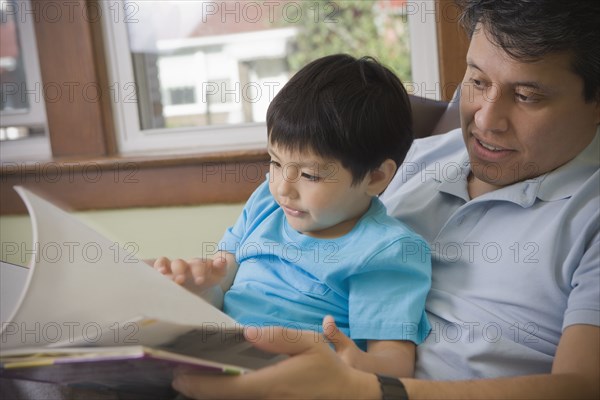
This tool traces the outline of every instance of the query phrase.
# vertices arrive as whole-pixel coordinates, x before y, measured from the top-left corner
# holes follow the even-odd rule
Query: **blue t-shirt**
[[[320,332],[324,315],[332,315],[341,330],[364,348],[364,340],[409,340],[417,344],[422,342],[430,330],[424,307],[431,280],[430,251],[425,241],[397,220],[388,216],[384,206],[377,198],[373,199],[370,207],[348,234],[332,239],[318,239],[299,233],[290,227],[282,210],[269,192],[268,183],[263,183],[251,196],[236,224],[226,231],[219,249],[234,253],[240,266],[233,284],[224,299],[224,311],[244,325],[275,325]]]

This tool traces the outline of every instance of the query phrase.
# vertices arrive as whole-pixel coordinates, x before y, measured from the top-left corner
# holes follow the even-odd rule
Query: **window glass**
[[[405,0],[314,1],[125,1],[122,11],[127,19],[127,33],[136,86],[137,106],[141,130],[199,127],[203,126],[263,122],[270,101],[291,75],[307,63],[326,54],[346,53],[359,57],[368,55],[375,57],[393,70],[406,82],[411,81],[409,42]]]
[[[23,93],[22,89],[26,83],[25,70],[21,48],[19,44],[19,34],[17,26],[17,17],[16,12],[10,12],[11,8],[15,7],[14,2],[4,1],[0,1],[1,8],[0,9],[1,16],[0,21],[0,79],[1,83],[0,110],[4,111],[23,112],[29,109],[28,97],[20,95]]]
[[[4,143],[0,151],[3,159],[16,155],[28,155],[45,156],[49,154],[49,143],[45,133],[46,117],[42,94],[42,88],[31,13],[27,14],[30,9],[30,1],[22,0],[0,0],[0,137],[0,141]],[[26,141],[17,140],[31,137],[35,139]]]

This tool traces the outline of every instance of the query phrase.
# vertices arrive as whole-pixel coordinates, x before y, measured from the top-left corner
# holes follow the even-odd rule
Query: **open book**
[[[259,351],[244,340],[241,326],[214,306],[171,281],[74,217],[24,188],[15,187],[27,206],[32,221],[33,235],[32,256],[29,268],[0,262],[0,376],[89,387],[98,387],[157,394],[157,390],[169,391],[173,368],[179,366],[209,373],[241,373],[276,362],[280,357]]]

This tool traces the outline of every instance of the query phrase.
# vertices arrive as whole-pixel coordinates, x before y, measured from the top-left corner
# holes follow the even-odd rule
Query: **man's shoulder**
[[[462,136],[462,130],[458,128],[443,134],[441,134],[418,139],[414,141],[410,151],[405,161],[428,160],[436,160],[443,159],[450,156],[453,156],[466,150]]]

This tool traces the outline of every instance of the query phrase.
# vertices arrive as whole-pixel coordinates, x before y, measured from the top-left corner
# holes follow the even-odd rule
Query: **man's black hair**
[[[592,0],[457,0],[458,5],[462,8],[461,22],[470,37],[474,33],[477,23],[481,23],[490,39],[511,57],[524,62],[534,62],[551,53],[568,52],[572,53],[572,71],[583,79],[584,87],[583,96],[586,102],[600,101],[600,1]]]
[[[325,56],[312,62],[296,73],[274,98],[267,111],[267,126],[270,143],[293,152],[310,151],[323,158],[337,160],[353,175],[353,184],[359,183],[368,173],[379,167],[385,159],[393,159],[399,167],[413,142],[412,117],[409,99],[406,90],[396,75],[371,57],[356,58],[343,54]]]

